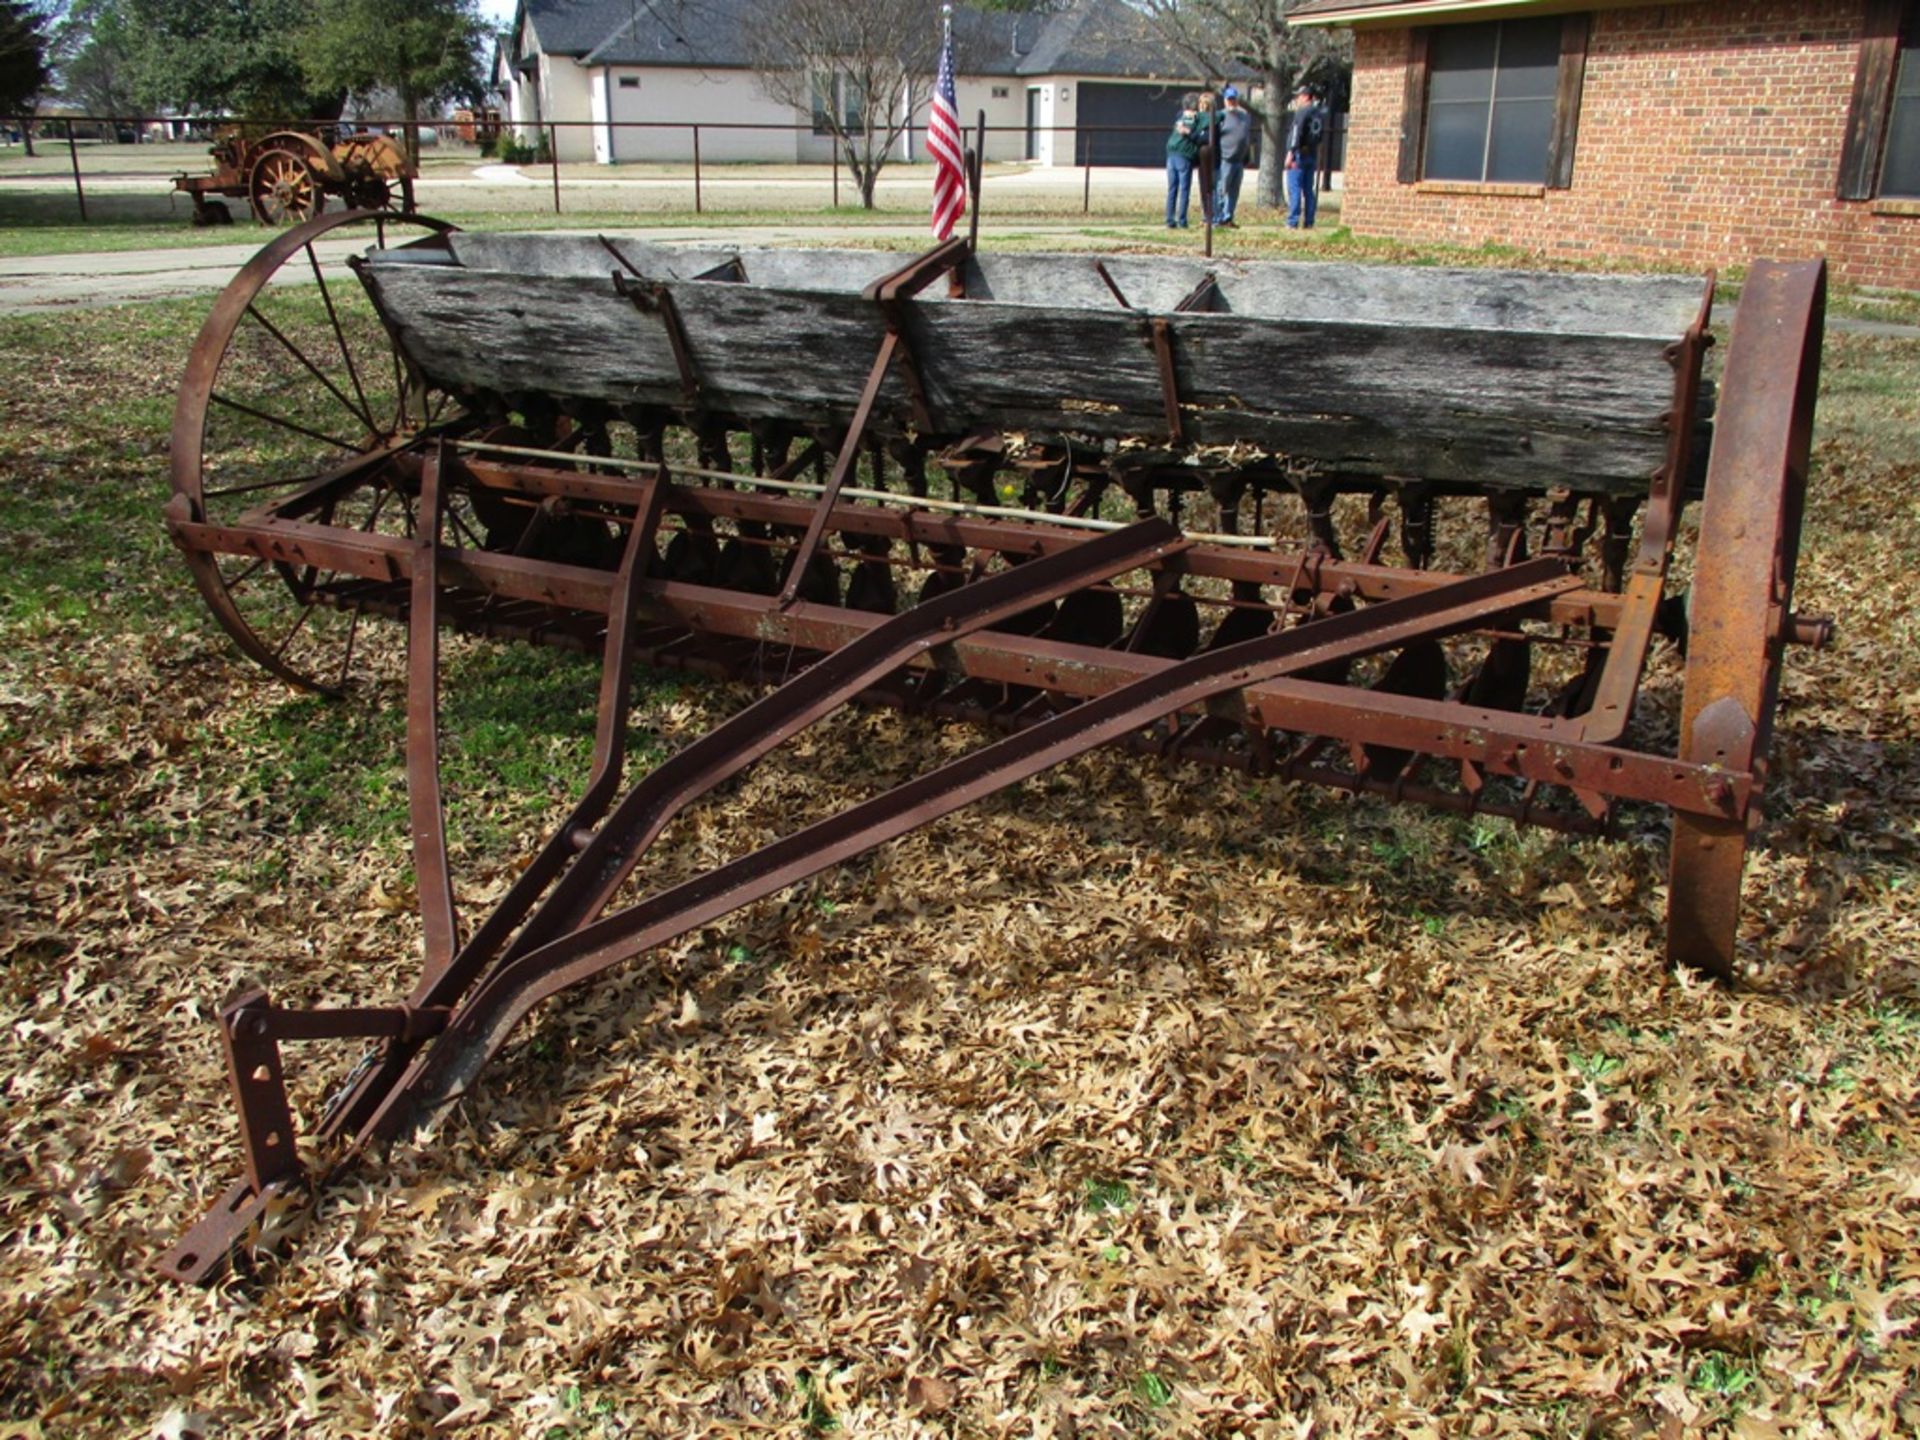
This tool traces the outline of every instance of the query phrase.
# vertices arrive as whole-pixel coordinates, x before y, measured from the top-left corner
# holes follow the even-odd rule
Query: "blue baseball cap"
[[[1227,85],[1223,92],[1223,99],[1235,99],[1239,98],[1239,93],[1236,87],[1232,85]]]

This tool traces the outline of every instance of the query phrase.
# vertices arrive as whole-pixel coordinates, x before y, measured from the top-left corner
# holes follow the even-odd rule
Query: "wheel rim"
[[[436,243],[453,227],[428,218],[355,211],[309,222],[276,238],[249,262],[223,292],[194,344],[176,404],[171,446],[172,520],[233,527],[264,511],[377,534],[412,535],[414,497],[407,479],[380,460],[431,429],[458,430],[465,418],[449,397],[424,383],[408,364],[346,260],[367,250]],[[246,655],[291,685],[335,694],[347,683],[363,645],[362,616],[384,604],[382,588],[329,572],[264,561],[225,541],[201,542],[176,531],[195,582],[217,620]]]
[[[312,218],[318,213],[321,201],[320,189],[313,171],[302,158],[289,152],[275,150],[262,157],[256,167],[253,189],[256,205],[265,220],[273,224],[300,223]]]
[[[1711,566],[1696,565],[1691,594],[1690,634],[1681,718],[1681,759],[1751,771],[1764,782],[1780,682],[1785,618],[1790,615],[1818,383],[1826,288],[1824,261],[1784,263],[1756,261],[1744,288],[1729,350],[1701,514],[1697,555]],[[1728,981],[1736,975],[1738,917],[1749,828],[1758,808],[1733,820],[1676,812],[1669,863],[1669,960]]]

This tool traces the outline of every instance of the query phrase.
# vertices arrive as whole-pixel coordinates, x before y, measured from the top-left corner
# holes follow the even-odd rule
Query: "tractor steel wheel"
[[[248,187],[250,202],[255,216],[261,223],[274,226],[304,223],[317,217],[325,208],[326,199],[321,180],[304,157],[289,149],[273,148],[260,155],[251,168]]]
[[[382,586],[251,554],[230,527],[267,514],[390,535],[412,534],[417,483],[389,457],[431,429],[457,430],[464,417],[446,396],[428,388],[410,368],[349,264],[368,249],[442,245],[450,225],[424,218],[346,211],[288,231],[260,250],[221,294],[194,344],[176,406],[170,444],[173,497],[167,512],[195,581],[217,620],[249,657],[295,686],[336,693],[352,673],[362,613],[392,605]]]
[[[1754,775],[1756,793],[1763,789],[1784,649],[1792,623],[1791,605],[1818,377],[1825,292],[1824,265],[1758,261],[1743,291],[1729,352],[1700,522],[1699,566],[1694,577],[1681,720],[1680,759]],[[1757,804],[1739,818],[1723,820],[1685,812],[1675,814],[1670,860],[1668,951],[1670,961],[1729,981],[1735,974],[1738,911],[1748,833],[1760,816]]]

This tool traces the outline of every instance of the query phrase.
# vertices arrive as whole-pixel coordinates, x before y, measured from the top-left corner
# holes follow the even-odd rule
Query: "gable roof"
[[[662,66],[721,69],[752,68],[749,38],[763,0],[521,0],[514,31],[517,38],[529,28],[539,51],[593,65]],[[1135,9],[1119,0],[1079,0],[1068,8],[1046,14],[978,10],[956,5],[953,15],[956,69],[962,74],[1019,76],[1063,74],[1143,78],[1190,77],[1197,69],[1163,42]]]
[[[1288,25],[1369,28],[1412,25],[1432,21],[1489,20],[1527,15],[1549,15],[1648,3],[1647,0],[1305,0],[1287,13]]]

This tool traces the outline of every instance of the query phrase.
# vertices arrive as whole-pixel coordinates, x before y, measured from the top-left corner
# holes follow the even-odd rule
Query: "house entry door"
[[[1026,124],[1024,158],[1028,160],[1039,160],[1039,137],[1042,90],[1038,87],[1029,87],[1026,93]]]

